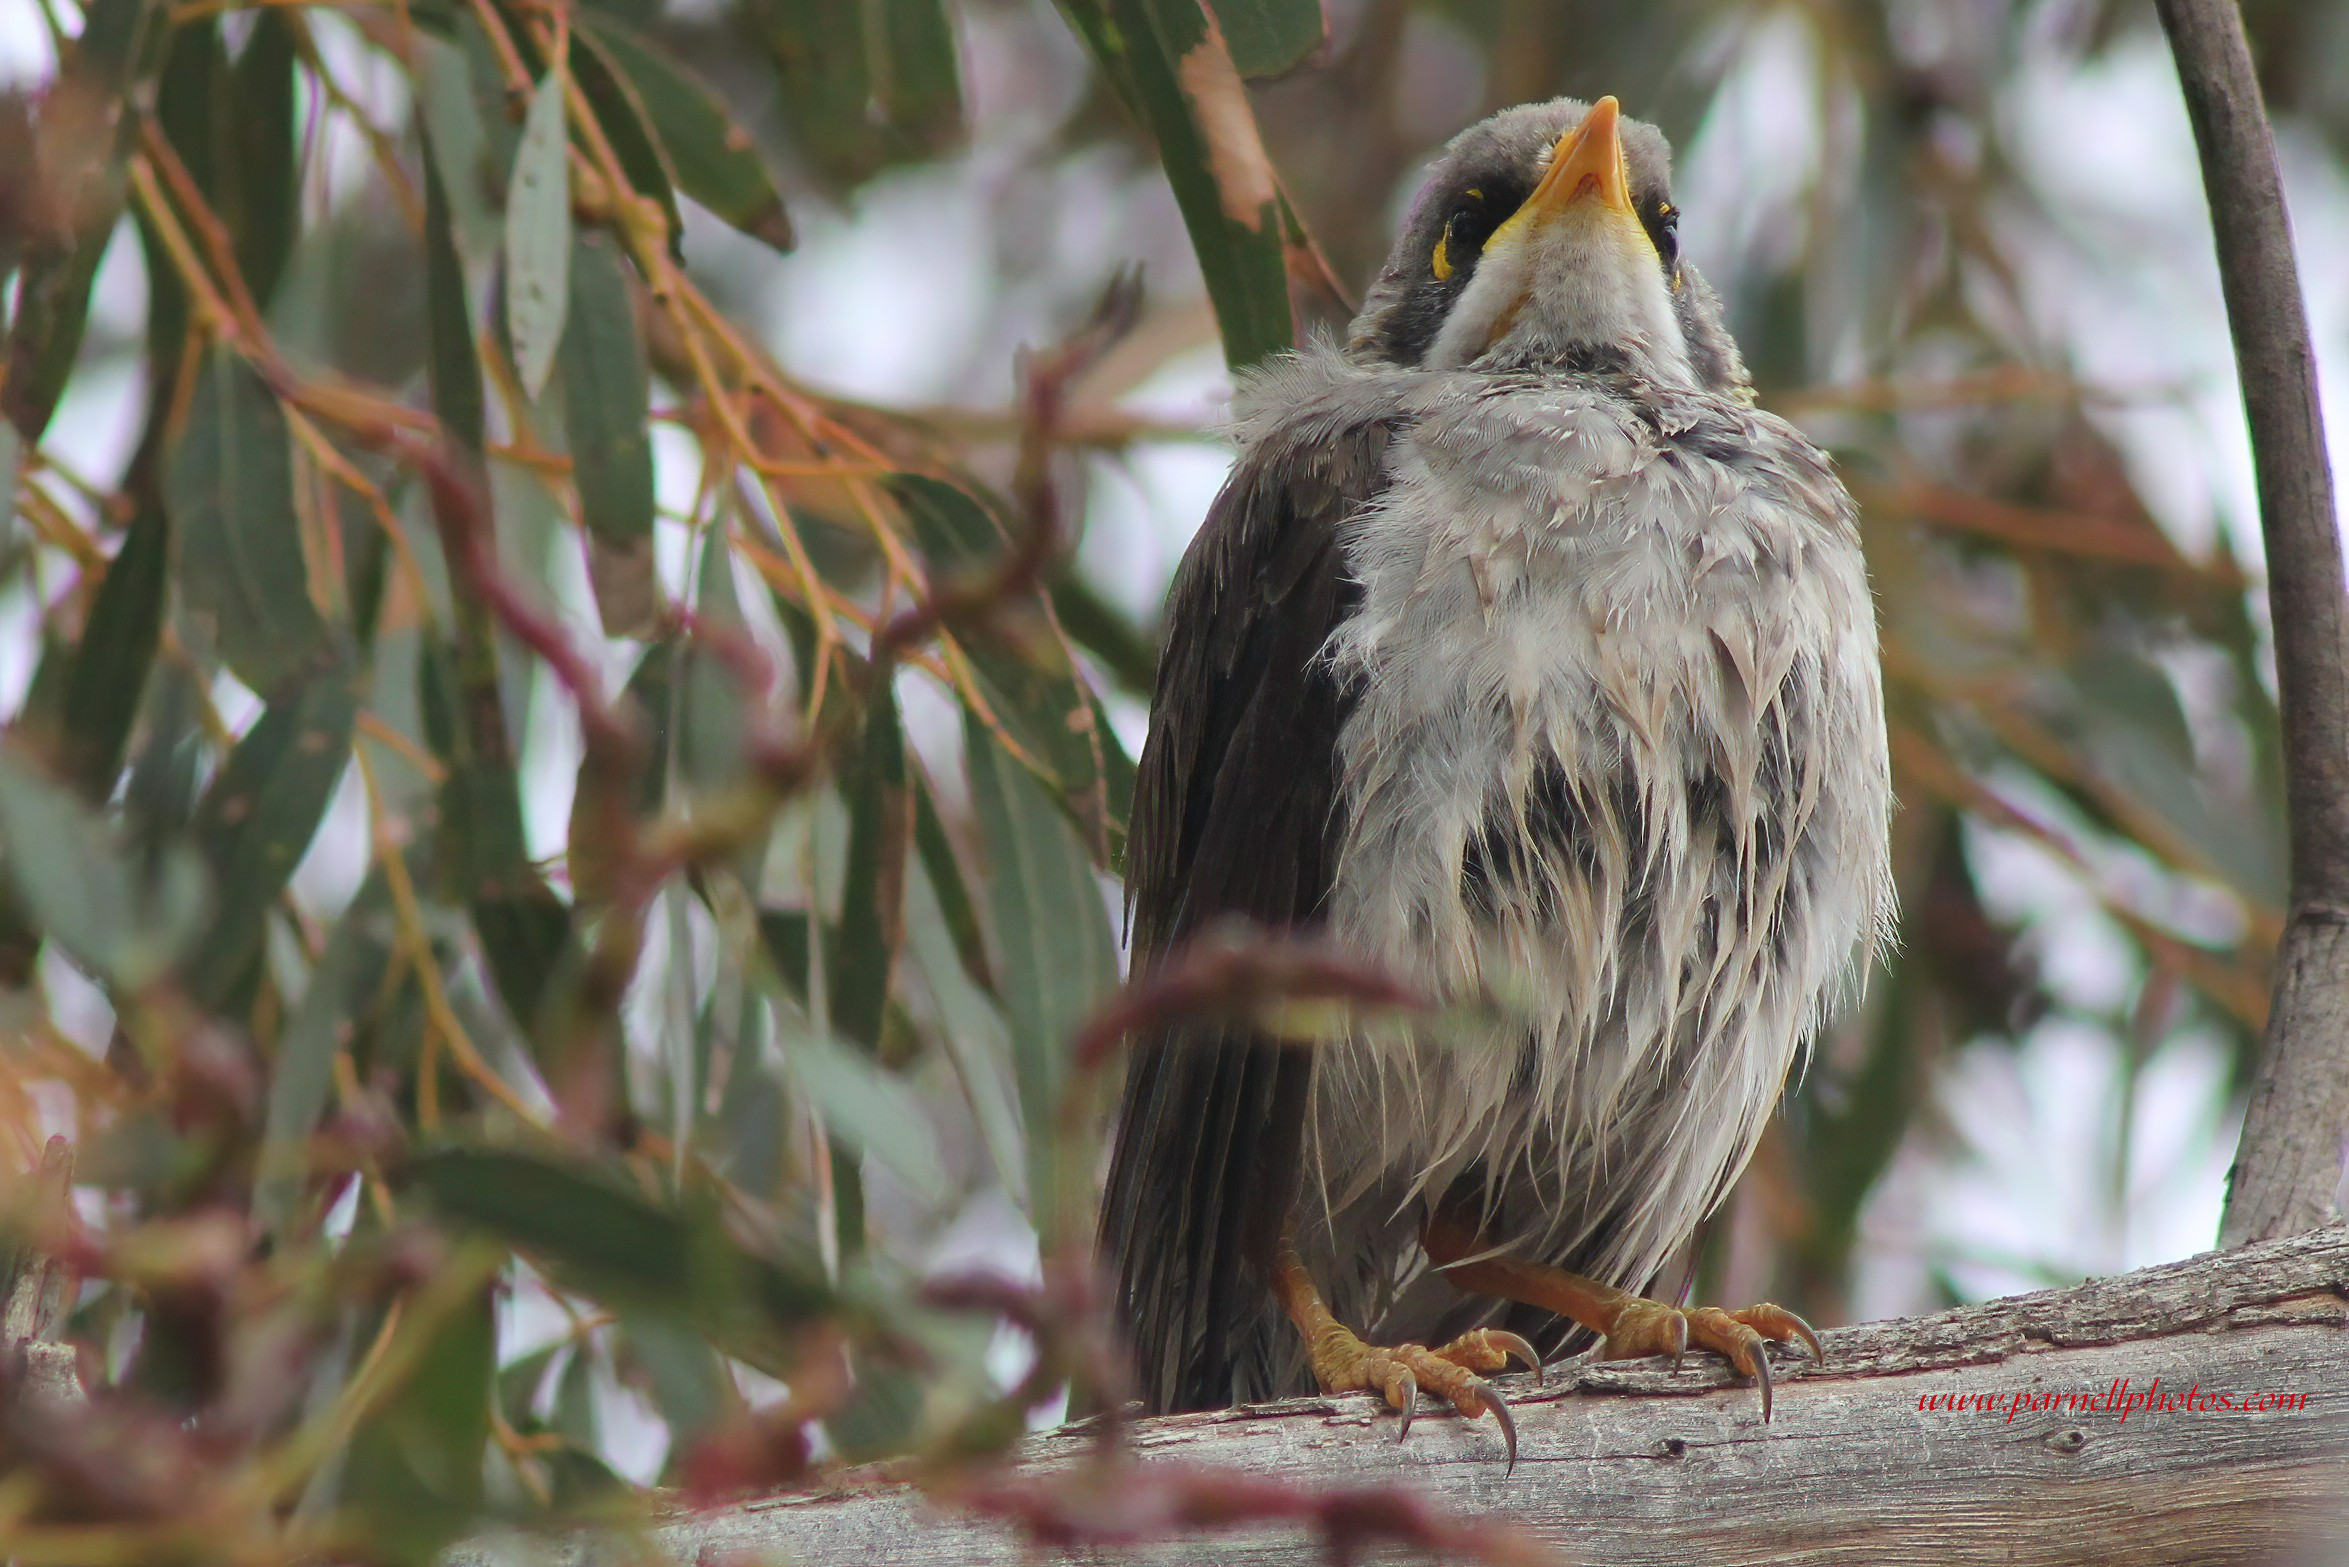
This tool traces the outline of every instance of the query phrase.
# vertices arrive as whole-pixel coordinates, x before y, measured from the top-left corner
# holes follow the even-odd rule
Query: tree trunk
[[[2290,910],[2279,945],[2262,1065],[2248,1107],[2221,1238],[2230,1245],[2306,1230],[2336,1218],[2345,1134],[2349,1129],[2349,838],[2349,661],[2344,661],[2344,571],[2311,342],[2274,144],[2236,0],[2157,0],[2196,138],[2252,444],[2274,630],[2290,843]]]

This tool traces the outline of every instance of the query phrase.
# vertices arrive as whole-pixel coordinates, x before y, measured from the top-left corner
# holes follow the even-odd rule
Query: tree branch
[[[2235,0],[2158,0],[2198,146],[2253,449],[2275,636],[2290,840],[2290,913],[2278,951],[2263,1063],[2250,1101],[2221,1238],[2228,1245],[2302,1231],[2334,1219],[2349,1117],[2349,673],[2344,667],[2343,566],[2311,344],[2276,153]]]
[[[1125,1495],[1147,1499],[1163,1476],[1223,1475],[1236,1498],[1275,1488],[1294,1498],[1382,1494],[1447,1510],[1462,1532],[1489,1518],[1553,1547],[1560,1561],[1736,1567],[1746,1563],[2278,1563],[2349,1538],[2349,1398],[2339,1389],[2349,1291],[2349,1229],[2337,1226],[2106,1280],[1826,1334],[1827,1366],[1782,1360],[1775,1421],[1762,1425],[1756,1394],[1707,1360],[1559,1364],[1538,1390],[1525,1376],[1500,1380],[1519,1412],[1521,1460],[1509,1475],[1493,1425],[1425,1414],[1400,1446],[1393,1416],[1371,1395],[1328,1397],[1134,1422]],[[670,1516],[641,1560],[683,1563],[773,1559],[820,1567],[1023,1564],[1052,1559],[1010,1525],[928,1501],[897,1467],[875,1465],[808,1490]],[[1058,1481],[1076,1500],[1052,1519],[1103,1546],[1151,1506],[1120,1507],[1120,1488],[1084,1482],[1100,1451],[1091,1432],[1076,1426],[1028,1439],[1012,1473],[958,1488],[980,1512],[1026,1516]],[[1300,1564],[1324,1560],[1312,1529],[1271,1508],[1237,1509],[1256,1522],[1247,1528],[1198,1527],[1146,1547],[1148,1562]],[[604,1541],[581,1541],[572,1562],[622,1560]],[[2248,1413],[2209,1406],[2278,1395],[2287,1405]],[[2154,1400],[2191,1394],[2197,1407],[2160,1409]],[[489,1559],[476,1549],[458,1552],[453,1567]],[[1018,1497],[1027,1511],[992,1504],[995,1495]]]

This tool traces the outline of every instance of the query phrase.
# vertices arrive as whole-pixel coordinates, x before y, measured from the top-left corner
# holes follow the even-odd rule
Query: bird
[[[1795,1064],[1892,935],[1891,786],[1875,616],[1853,502],[1818,445],[1758,404],[1717,295],[1680,249],[1666,138],[1608,97],[1517,105],[1469,128],[1440,152],[1352,325],[1241,375],[1231,415],[1238,460],[1176,570],[1132,809],[1125,891],[1136,975],[1239,923],[1333,946],[1432,1001],[1429,1009],[1294,1038],[1262,1019],[1171,1018],[1131,1040],[1098,1218],[1102,1266],[1148,1412],[1221,1407],[1320,1390],[1377,1392],[1409,1422],[1422,1399],[1497,1421],[1515,1463],[1516,1423],[1489,1376],[1596,1343],[1607,1357],[1714,1350],[1772,1401],[1768,1345],[1820,1344],[1791,1310],[1681,1306],[1646,1294],[1744,1169]]]

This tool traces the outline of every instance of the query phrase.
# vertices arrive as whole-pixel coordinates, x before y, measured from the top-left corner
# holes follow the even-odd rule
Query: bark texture
[[[1354,1394],[1139,1422],[1134,1440],[1139,1461],[1220,1464],[1313,1487],[1401,1483],[1466,1514],[1503,1518],[1555,1545],[1563,1561],[1635,1564],[1862,1563],[2268,1563],[2340,1561],[2349,1530],[2349,1393],[2341,1377],[2349,1334],[2349,1229],[2337,1227],[2055,1291],[1829,1332],[1824,1370],[1783,1361],[1774,1423],[1763,1427],[1754,1390],[1732,1386],[1718,1365],[1561,1364],[1545,1390],[1508,1378],[1524,1442],[1515,1475],[1506,1474],[1493,1424],[1423,1415],[1403,1446],[1383,1405]],[[680,1564],[771,1559],[799,1564],[1011,1564],[1053,1559],[998,1525],[938,1512],[887,1470],[849,1471],[822,1489],[673,1517],[660,1528],[656,1558]],[[1321,1561],[1320,1547],[1289,1530],[1210,1534],[1081,1560],[1283,1564]],[[2302,1407],[2242,1412],[2056,1407],[2048,1395],[2154,1392],[2214,1396],[2307,1395]],[[1031,1438],[1017,1459],[1026,1479],[1068,1469],[1089,1452],[1081,1430]],[[575,1567],[635,1561],[634,1542],[579,1538],[564,1553]]]
[[[2221,1238],[2228,1245],[2302,1231],[2337,1218],[2345,1133],[2349,1133],[2349,673],[2344,660],[2343,565],[2309,331],[2274,145],[2236,0],[2157,0],[2197,141],[2253,449],[2276,645],[2290,842],[2290,910],[2277,956],[2263,1065],[2251,1097]]]

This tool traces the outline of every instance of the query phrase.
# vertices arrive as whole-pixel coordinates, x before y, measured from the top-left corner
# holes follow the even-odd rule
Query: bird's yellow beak
[[[1558,140],[1545,173],[1528,199],[1495,233],[1493,242],[1502,242],[1587,200],[1595,200],[1606,210],[1639,225],[1628,187],[1628,168],[1619,133],[1620,105],[1611,94],[1594,102],[1581,123]]]

